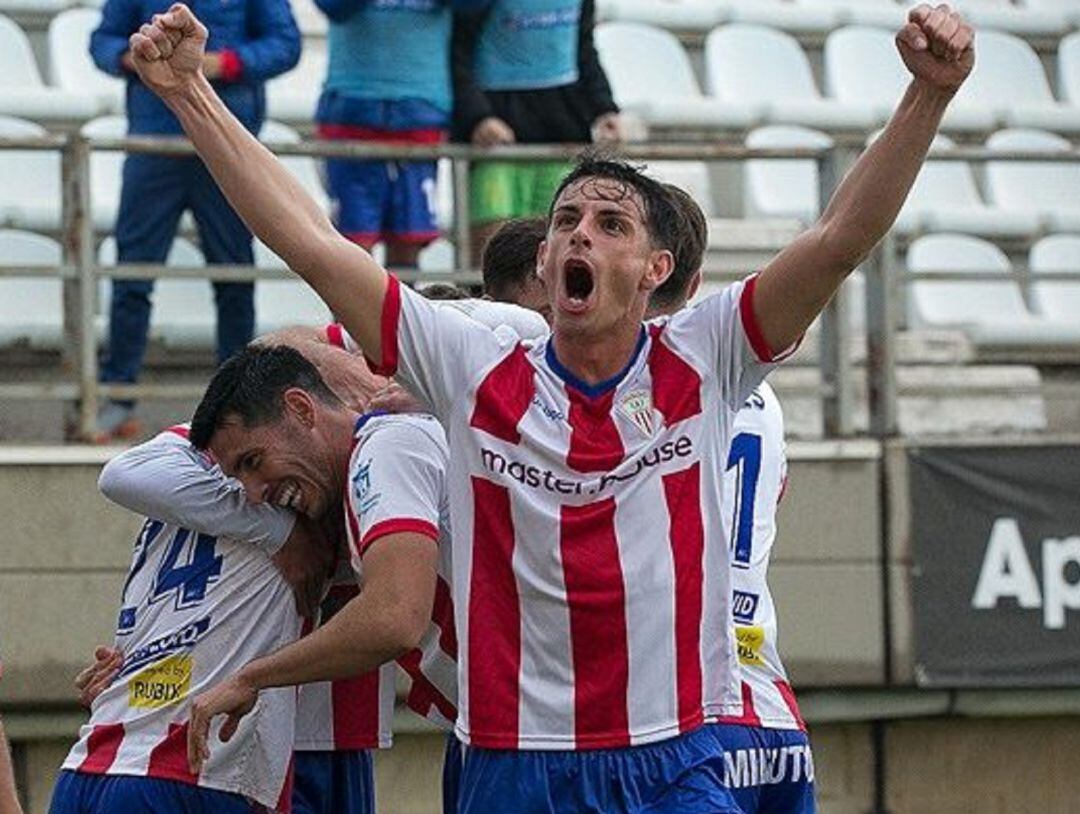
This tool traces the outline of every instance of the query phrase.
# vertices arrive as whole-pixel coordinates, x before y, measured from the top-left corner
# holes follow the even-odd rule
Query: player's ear
[[[662,285],[668,278],[674,270],[674,258],[671,251],[664,249],[651,252],[647,271],[642,281],[641,286],[644,290],[651,291]]]
[[[315,426],[316,406],[314,400],[310,394],[301,388],[297,387],[291,387],[286,390],[283,395],[284,408],[287,415],[290,415],[302,424],[306,429],[311,429]]]

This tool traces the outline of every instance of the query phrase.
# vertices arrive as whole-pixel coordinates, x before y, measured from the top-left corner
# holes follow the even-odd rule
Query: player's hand
[[[371,398],[369,405],[369,410],[393,413],[425,412],[421,402],[410,392],[396,382],[391,381]]]
[[[600,144],[622,142],[624,138],[622,119],[618,112],[608,112],[598,117],[591,126],[591,135],[593,142]]]
[[[943,91],[955,93],[970,73],[974,64],[974,31],[960,15],[944,4],[933,7],[923,4],[910,11],[907,24],[897,33],[896,43],[902,59],[916,80]]]
[[[306,517],[300,516],[284,546],[274,555],[273,562],[292,589],[297,611],[300,615],[310,618],[314,617],[326,593],[337,560],[336,541],[328,539],[325,525]]]
[[[82,706],[89,708],[100,693],[110,685],[123,665],[123,652],[117,647],[97,646],[94,652],[94,663],[79,672],[75,679],[75,686],[79,693],[78,698]]]
[[[133,64],[142,81],[156,93],[164,97],[177,93],[192,84],[201,72],[208,33],[206,28],[183,3],[174,3],[165,14],[154,14],[150,23],[144,24],[129,40]]]
[[[198,775],[209,755],[209,730],[214,718],[223,713],[228,716],[219,733],[221,742],[227,742],[233,737],[242,718],[253,709],[258,699],[258,690],[243,679],[243,670],[196,697],[192,703],[187,737],[188,761],[191,772]]]
[[[472,131],[471,140],[474,145],[482,147],[489,147],[504,144],[513,144],[516,140],[516,136],[512,128],[503,120],[497,117],[490,116],[481,120]]]

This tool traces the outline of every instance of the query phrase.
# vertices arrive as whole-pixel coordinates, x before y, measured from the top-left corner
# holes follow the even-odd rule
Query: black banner
[[[909,452],[913,548],[913,587],[916,678],[920,684],[939,687],[1080,686],[1080,446],[1017,446],[1009,447],[922,447]]]

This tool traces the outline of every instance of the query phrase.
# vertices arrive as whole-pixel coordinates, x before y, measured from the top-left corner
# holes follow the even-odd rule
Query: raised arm
[[[292,174],[231,115],[202,73],[201,65],[208,32],[184,4],[174,4],[165,15],[157,15],[130,38],[133,65],[144,83],[158,94],[175,114],[224,194],[248,227],[317,292],[347,328],[370,358],[381,359],[380,320],[387,283],[387,273],[361,248],[342,237]]]
[[[781,252],[762,272],[756,284],[753,305],[765,342],[776,353],[794,344],[848,276],[890,229],[923,163],[946,107],[974,66],[974,31],[946,5],[921,5],[909,12],[909,22],[896,34],[897,49],[914,77],[881,136],[863,153],[837,189],[817,223]]]

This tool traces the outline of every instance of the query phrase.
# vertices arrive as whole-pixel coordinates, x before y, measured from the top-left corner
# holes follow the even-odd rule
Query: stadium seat
[[[1058,320],[1075,322],[1080,314],[1080,234],[1068,235],[1053,235],[1040,240],[1032,249],[1029,256],[1029,267],[1031,274],[1031,299],[1035,310],[1042,315]],[[1059,273],[1072,273],[1076,275],[1076,282],[1066,281],[1039,281],[1039,274],[1048,272]]]
[[[152,300],[153,306],[150,329],[150,339],[162,341],[166,346],[181,348],[214,347],[216,312],[211,284],[201,279],[160,278],[156,282]],[[185,238],[176,238],[166,261],[167,266],[188,268],[203,266],[205,262],[201,251]],[[103,241],[98,251],[98,262],[101,267],[115,266],[117,253],[115,239],[111,237]],[[111,286],[102,279],[101,296],[101,314],[107,319],[111,297]]]
[[[824,48],[824,87],[828,95],[846,103],[872,106],[880,120],[887,118],[901,98],[910,80],[910,75],[897,52],[894,41],[895,32],[880,28],[861,26],[851,26],[834,31],[827,37]],[[941,129],[948,132],[988,132],[993,129],[995,119],[991,109],[951,106],[947,110]]]
[[[1036,214],[1044,230],[1052,232],[1080,232],[1080,161],[988,161],[986,168],[988,198],[1001,209]],[[996,132],[987,142],[987,149],[999,151],[1035,151],[1051,153],[1069,149],[1069,143],[1062,137],[1036,130],[1013,129]]]
[[[325,40],[307,40],[304,44],[298,64],[290,71],[266,83],[267,113],[270,118],[292,125],[301,126],[310,125],[313,120],[317,104],[326,75],[328,58]]]
[[[0,150],[0,208],[0,217],[6,225],[38,231],[48,231],[59,227],[61,215],[61,158],[58,151],[23,150]],[[12,117],[0,116],[0,136],[21,138],[45,135],[46,131],[39,124]]]
[[[766,26],[793,35],[820,35],[836,27],[838,23],[838,9],[831,4],[801,4],[780,0],[756,0],[752,2],[732,1],[728,18],[731,23]]]
[[[1035,128],[1070,134],[1080,133],[1080,107],[1061,104],[1054,99],[1042,64],[1031,46],[1017,36],[997,31],[978,31],[978,58],[971,75],[958,92],[955,102],[958,109],[973,107],[992,110],[997,126]]]
[[[1008,0],[958,0],[955,6],[980,33],[987,30],[994,30],[1011,33],[1023,37],[1060,37],[1070,29],[1067,16],[1059,10],[1047,7],[1018,8]]]
[[[1024,302],[1018,282],[1007,277],[1012,270],[1009,260],[999,248],[979,238],[955,234],[940,234],[922,237],[913,242],[907,251],[907,268],[913,272],[947,271],[1001,273],[1002,281],[916,281],[911,284],[908,299],[910,324],[914,327],[962,329],[977,346],[1037,346],[1056,345],[1080,341],[1080,323],[1045,319],[1031,313]]]
[[[794,219],[807,226],[820,212],[819,172],[815,161],[806,159],[754,159],[746,162],[743,175],[744,189],[744,212],[749,217]],[[824,134],[807,128],[792,126],[771,126],[752,131],[746,138],[746,146],[753,148],[811,148],[830,147],[833,141]]]
[[[294,325],[321,325],[329,321],[331,317],[328,309],[312,288],[299,279],[258,280],[256,284],[255,307],[257,336]],[[260,241],[256,240],[254,245],[255,263],[257,267],[265,269],[287,269],[286,264]]]
[[[1065,19],[1066,23],[1076,27],[1080,27],[1080,5],[1074,0],[1017,0],[1022,9],[1034,11],[1049,11],[1061,14]]]
[[[59,122],[82,121],[97,114],[100,106],[97,101],[83,93],[74,93],[46,86],[38,69],[29,40],[21,28],[8,17],[0,15],[0,113],[45,122]]]
[[[706,84],[709,92],[720,100],[763,108],[765,124],[794,124],[826,130],[866,130],[883,121],[880,109],[866,103],[851,103],[822,98],[815,84],[808,59],[796,40],[792,36],[770,28],[746,24],[735,24],[717,28],[706,38],[705,55]]]
[[[304,188],[316,201],[325,213],[330,211],[330,203],[321,179],[316,159],[308,156],[282,156],[282,162],[300,182]],[[259,135],[260,140],[268,144],[294,144],[302,141],[299,133],[291,127],[276,121],[266,120]]]
[[[6,345],[17,342],[26,342],[36,346],[57,347],[61,344],[63,321],[62,286],[60,278],[0,276],[0,344]],[[38,234],[0,228],[0,257],[5,265],[40,266],[60,266],[63,252],[58,242]]]
[[[716,213],[708,167],[705,162],[696,161],[654,161],[647,165],[646,172],[658,180],[678,186],[691,195],[708,217]]]
[[[896,31],[904,22],[906,17],[906,9],[891,0],[798,0],[799,4],[807,6],[831,7],[835,15],[835,21],[838,26],[860,25],[865,26],[877,26]]]
[[[595,37],[600,59],[611,84],[616,103],[651,127],[683,128],[696,127],[743,130],[753,126],[759,118],[759,109],[752,105],[705,98],[698,85],[688,55],[674,35],[658,28],[637,23],[606,23],[597,27]]]
[[[1062,39],[1059,45],[1057,62],[1058,70],[1058,85],[1062,98],[1074,106],[1080,106],[1080,32],[1076,32]]]
[[[76,8],[65,11],[53,18],[48,29],[48,51],[50,83],[54,86],[94,101],[98,106],[97,114],[123,113],[125,108],[125,81],[98,70],[89,53],[89,37],[100,22],[101,14],[98,9]]]
[[[667,0],[661,3],[654,0],[597,0],[596,5],[597,20],[605,22],[629,22],[646,24],[670,30],[706,32],[715,26],[727,21],[729,10],[728,5],[714,0]]]
[[[456,266],[454,244],[441,237],[421,250],[418,262],[420,271],[441,272],[455,271]]]
[[[122,183],[122,171],[125,153],[118,151],[93,150],[90,159],[90,180],[91,210],[95,229],[108,232],[114,228],[119,207]],[[127,118],[119,115],[111,115],[94,119],[86,123],[80,130],[81,134],[89,138],[120,138],[125,136],[127,131]]]
[[[979,195],[973,171],[967,162],[954,160],[928,160],[921,170],[897,220],[896,228],[903,234],[915,234],[931,232],[959,232],[991,238],[1024,238],[1039,231],[1039,219],[1033,212],[1007,211],[986,204]],[[935,137],[934,148],[949,149],[956,145],[945,135]]]

